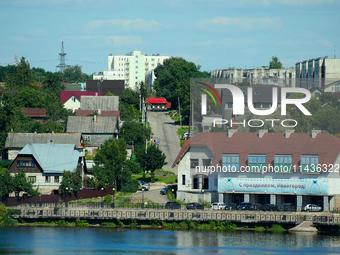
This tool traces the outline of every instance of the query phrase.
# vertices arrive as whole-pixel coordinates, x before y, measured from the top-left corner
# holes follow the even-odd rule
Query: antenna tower
[[[55,67],[60,69],[58,70],[61,72],[63,72],[67,67],[67,65],[65,63],[65,59],[66,53],[64,53],[64,46],[62,41],[61,53],[59,53],[59,55],[58,59],[60,59],[60,64]]]
[[[16,54],[14,58],[15,64],[16,65],[18,65],[18,60],[19,60]]]

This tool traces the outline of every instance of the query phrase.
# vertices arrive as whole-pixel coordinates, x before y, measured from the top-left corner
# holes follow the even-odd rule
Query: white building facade
[[[129,88],[133,90],[137,90],[139,82],[145,82],[145,77],[147,72],[153,70],[159,65],[163,64],[164,61],[170,57],[158,54],[146,55],[148,54],[143,54],[139,51],[135,50],[135,51],[129,53],[125,55],[114,55],[110,54],[108,57],[108,70],[114,71],[118,73],[118,78],[125,80],[125,84],[126,88]]]

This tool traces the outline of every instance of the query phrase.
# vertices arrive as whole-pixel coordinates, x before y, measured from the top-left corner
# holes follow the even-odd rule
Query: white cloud
[[[276,29],[282,27],[282,22],[280,18],[260,17],[262,18],[248,18],[244,17],[240,18],[220,17],[216,17],[214,18],[201,20],[197,22],[197,26],[202,29],[212,29],[217,28],[223,30],[228,30],[233,29],[246,31],[257,30],[266,30],[276,28]]]
[[[96,20],[89,22],[88,27],[91,30],[95,30],[103,28],[108,29],[113,28],[111,29],[126,31],[153,31],[157,30],[161,28],[162,24],[157,21],[153,20],[147,21],[148,20],[139,19],[135,19],[133,20],[129,19],[123,20],[125,19],[113,19],[111,20]]]
[[[79,40],[83,41],[86,40],[92,40],[100,42],[104,42],[111,45],[117,46],[121,46],[138,45],[144,44],[144,41],[138,36],[108,36],[98,35],[94,35],[92,36],[66,36],[61,39],[65,40],[64,39],[75,40]]]
[[[275,0],[278,2],[285,5],[295,5],[293,6],[302,5],[320,5],[331,4],[335,2],[335,0]]]
[[[24,33],[27,35],[37,37],[45,37],[49,35],[49,32],[44,30],[38,29],[32,29],[34,30],[29,30]]]

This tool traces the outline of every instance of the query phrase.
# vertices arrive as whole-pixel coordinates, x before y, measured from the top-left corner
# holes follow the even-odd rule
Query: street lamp
[[[202,189],[201,192],[202,192],[202,196],[201,201],[202,199],[204,203],[204,189]],[[201,202],[202,204],[202,201]]]
[[[265,205],[266,203],[266,190],[265,192]]]
[[[113,205],[114,203],[115,192],[115,188],[113,188]]]
[[[234,199],[235,201],[234,195],[235,191],[233,189],[232,194],[233,192],[232,197],[232,202],[235,203]]]
[[[103,192],[104,188],[103,187],[101,188],[102,192],[102,202],[104,202]]]

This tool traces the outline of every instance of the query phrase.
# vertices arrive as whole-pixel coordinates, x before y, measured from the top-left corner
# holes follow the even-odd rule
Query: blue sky
[[[201,70],[210,71],[217,69],[230,67],[247,68],[260,67],[268,64],[272,56],[277,55],[285,67],[293,67],[295,63],[302,60],[325,56],[334,57],[334,47],[340,59],[340,0],[167,0],[52,0],[0,0],[0,22],[1,26],[0,41],[0,65],[13,64],[16,54],[19,58],[23,56],[31,63],[31,67],[41,67],[48,71],[56,71],[62,40],[67,54],[66,65],[81,65],[84,72],[88,74],[96,73],[107,68],[107,58],[110,53],[120,55],[139,50],[147,54],[157,54],[181,57],[201,66]]]

